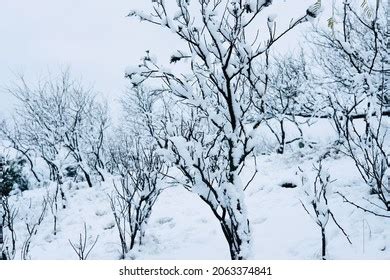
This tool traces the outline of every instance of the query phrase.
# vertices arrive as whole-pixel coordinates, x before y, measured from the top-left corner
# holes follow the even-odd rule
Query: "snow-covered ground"
[[[313,147],[300,149],[293,144],[284,155],[268,154],[256,156],[258,173],[245,192],[254,243],[253,258],[258,259],[321,259],[321,230],[305,211],[301,204],[304,199],[298,168],[310,170],[325,144],[332,137],[331,128],[324,122],[318,122],[305,132],[320,145]],[[126,257],[133,259],[229,259],[228,247],[218,223],[211,211],[197,196],[181,187],[170,187],[163,192],[156,203],[148,226],[146,230],[145,244]],[[99,236],[97,243],[90,255],[90,259],[120,259],[120,242],[107,195],[113,191],[112,183],[108,182],[92,188],[79,184],[66,185],[65,192],[67,199],[66,209],[59,209],[58,232],[53,236],[53,218],[49,210],[32,241],[30,255],[32,259],[78,259],[68,241],[77,242],[86,222],[89,244]],[[332,220],[327,225],[328,259],[390,259],[390,219],[378,217],[362,211],[347,203],[335,192],[339,191],[352,201],[363,206],[372,207],[363,197],[375,203],[377,196],[369,194],[369,188],[364,184],[350,159],[339,155],[334,155],[323,162],[324,167],[329,170],[333,183],[328,191],[329,207],[352,241],[352,246]],[[34,222],[40,214],[42,199],[48,191],[53,191],[50,186],[26,191],[11,198],[11,204],[19,208],[15,226],[17,237],[17,246],[19,250],[26,236],[26,221]],[[250,178],[255,166],[252,160],[242,174],[243,180]],[[282,184],[289,182],[297,184],[298,188],[282,188]],[[258,139],[264,141],[270,143],[271,139]],[[20,251],[14,258],[20,259]]]

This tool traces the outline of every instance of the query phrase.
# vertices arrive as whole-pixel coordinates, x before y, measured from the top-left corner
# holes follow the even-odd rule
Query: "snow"
[[[306,148],[305,151],[288,150],[285,155],[257,155],[258,172],[254,180],[245,193],[253,243],[253,259],[319,259],[321,235],[319,228],[306,213],[301,204],[303,189],[297,167],[310,172],[313,161],[319,154],[319,150]],[[132,259],[230,259],[229,251],[218,222],[211,211],[197,195],[188,191],[181,187],[176,186],[164,190],[156,203],[146,230],[145,243],[125,257]],[[83,183],[64,184],[64,190],[68,202],[67,209],[59,209],[58,232],[56,236],[52,233],[52,215],[48,212],[31,243],[30,259],[78,259],[68,242],[76,242],[86,222],[89,245],[99,236],[97,243],[90,255],[90,259],[118,259],[120,255],[120,243],[107,195],[113,191],[112,183],[108,182],[89,188]],[[329,222],[327,226],[328,250],[328,259],[390,259],[390,237],[387,233],[390,229],[390,219],[374,216],[346,203],[335,192],[339,191],[351,200],[361,205],[369,206],[368,202],[362,199],[369,191],[362,181],[351,160],[342,156],[336,158],[327,158],[323,163],[334,181],[328,194],[329,206],[338,221],[350,237],[353,244],[351,246],[334,223]],[[54,191],[54,186],[41,187],[11,196],[10,204],[19,208],[15,226],[17,234],[17,248],[20,249],[26,236],[25,217],[32,221],[40,214],[42,200],[48,191]],[[325,126],[322,120],[315,126],[306,129],[319,138],[331,139],[333,134],[330,126]],[[241,175],[244,184],[252,175],[255,165],[251,160]],[[296,184],[298,188],[284,188],[280,186],[287,181]],[[368,198],[374,202],[376,198],[374,194]],[[16,259],[20,258],[19,250],[16,255]]]

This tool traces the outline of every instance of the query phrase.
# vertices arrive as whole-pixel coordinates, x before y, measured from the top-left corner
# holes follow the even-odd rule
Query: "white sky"
[[[33,80],[43,76],[50,70],[54,72],[62,67],[70,67],[74,75],[88,85],[93,85],[95,89],[103,94],[115,110],[115,101],[123,92],[127,84],[124,78],[124,71],[127,66],[138,63],[145,50],[150,50],[167,60],[172,52],[181,45],[170,32],[160,30],[156,27],[146,23],[140,23],[136,20],[127,18],[127,13],[133,9],[145,9],[150,0],[11,0],[0,0],[0,116],[10,113],[14,99],[4,90],[15,78],[15,73],[24,73],[29,80]],[[288,22],[290,18],[304,13],[307,6],[316,0],[275,0],[276,5],[273,12],[289,16],[279,17],[279,21]],[[296,34],[286,37],[280,46],[286,50],[297,44],[297,38]]]

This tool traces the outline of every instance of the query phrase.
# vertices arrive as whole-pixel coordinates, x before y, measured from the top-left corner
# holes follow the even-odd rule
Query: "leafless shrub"
[[[30,246],[33,238],[37,233],[38,232],[38,228],[41,224],[42,223],[47,212],[47,207],[48,203],[46,199],[43,199],[42,204],[42,209],[40,212],[39,216],[36,221],[32,222],[25,222],[26,227],[27,231],[28,234],[26,239],[23,243],[21,251],[21,258],[22,260],[26,260],[31,258],[29,254],[30,250]],[[31,208],[31,203],[30,205],[30,210]]]
[[[2,254],[6,256],[4,257],[9,260],[10,260],[15,258],[16,250],[16,232],[14,227],[14,223],[16,218],[18,214],[18,209],[9,204],[9,200],[8,196],[2,196],[1,199],[2,213],[2,229],[7,229],[9,233],[9,236],[6,240],[4,237],[4,243],[2,246]],[[8,242],[6,241],[9,240]]]
[[[316,173],[314,181],[308,179],[308,178],[304,173],[302,176],[302,184],[304,188],[304,193],[306,197],[305,202],[301,201],[302,206],[307,213],[320,228],[321,230],[321,255],[324,261],[327,257],[327,248],[326,227],[330,219],[332,219],[336,225],[342,232],[345,236],[350,244],[352,243],[349,237],[341,226],[337,221],[333,212],[330,210],[328,202],[328,186],[332,183],[331,179],[330,174],[323,170],[321,159],[318,165],[313,167],[313,168]]]
[[[58,214],[59,208],[59,204],[58,199],[61,192],[61,197],[65,197],[62,194],[63,193],[60,184],[56,184],[56,187],[54,192],[52,194],[48,189],[47,191],[45,200],[49,206],[51,213],[53,217],[53,234],[56,235],[57,233]]]
[[[135,244],[142,245],[145,232],[145,228],[152,212],[152,209],[162,190],[161,181],[163,177],[162,172],[164,168],[164,163],[153,147],[146,146],[142,139],[118,134],[119,143],[111,145],[111,164],[119,176],[119,184],[114,179],[114,183],[115,192],[109,197],[111,207],[120,238],[122,253],[124,255],[134,248]]]
[[[389,157],[390,151],[387,120],[390,115],[389,90],[388,84],[390,75],[388,58],[389,48],[387,36],[388,28],[385,1],[374,1],[370,14],[360,12],[358,7],[351,1],[343,1],[333,16],[331,29],[318,29],[311,40],[315,48],[314,57],[321,68],[320,84],[327,94],[329,107],[335,128],[339,136],[338,144],[341,152],[350,157],[354,162],[361,177],[370,188],[370,192],[375,194],[381,203],[381,210],[390,211],[390,190],[388,185],[390,165]],[[338,28],[332,25],[338,22],[342,28]],[[376,202],[370,202],[375,207],[379,206]]]
[[[87,260],[89,255],[96,244],[99,238],[99,236],[97,236],[93,242],[88,245],[88,239],[87,226],[85,222],[84,224],[84,233],[80,233],[78,243],[74,243],[70,240],[68,240],[72,248],[77,255],[80,261],[81,260]]]

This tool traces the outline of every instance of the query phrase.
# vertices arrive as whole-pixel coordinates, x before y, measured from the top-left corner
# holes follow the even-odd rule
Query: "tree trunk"
[[[220,223],[226,239],[228,243],[231,260],[243,260],[248,259],[248,255],[246,251],[249,249],[245,247],[250,247],[250,239],[249,232],[247,233],[241,234],[237,231],[236,227],[232,228],[230,227],[229,222],[230,221],[225,220],[221,220]],[[249,223],[247,219],[248,225]]]
[[[251,238],[249,221],[247,217],[244,200],[243,192],[241,186],[241,182],[236,172],[233,172],[232,181],[234,184],[230,185],[230,190],[225,189],[224,193],[225,197],[224,198],[226,206],[222,206],[222,215],[218,217],[224,234],[229,246],[230,255],[232,260],[244,260],[249,258],[251,253]]]
[[[278,150],[277,148],[277,153],[280,154],[284,154],[286,139],[286,134],[284,128],[284,121],[283,118],[280,122],[281,135],[281,139],[279,145],[280,143]]]
[[[229,184],[224,190],[222,199],[223,203],[220,203],[223,211],[221,216],[219,219],[222,229],[229,246],[230,255],[232,260],[244,260],[249,258],[251,253],[251,241],[250,226],[246,210],[246,206],[244,200],[244,193],[241,180],[238,173],[237,168],[231,168],[228,177]],[[233,151],[234,147],[230,150]]]
[[[91,177],[84,167],[83,167],[81,159],[79,162],[78,160],[78,165],[81,170],[83,173],[89,187],[92,188],[93,186],[92,182]]]
[[[82,170],[83,172],[87,182],[88,185],[91,189],[93,187],[91,179],[89,174],[83,169]]]
[[[220,202],[217,206],[209,201],[208,198],[201,196],[202,199],[210,208],[219,222],[223,233],[228,244],[231,260],[244,260],[249,258],[251,253],[251,241],[250,224],[248,219],[245,213],[242,208],[243,202],[238,198],[235,203],[236,207],[228,206],[222,206]],[[238,221],[242,221],[241,223]]]
[[[323,227],[321,227],[322,243],[322,260],[326,260],[326,237],[325,228]]]

